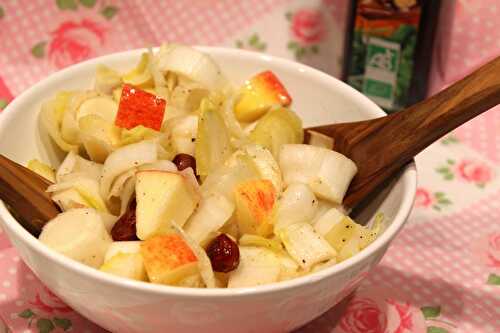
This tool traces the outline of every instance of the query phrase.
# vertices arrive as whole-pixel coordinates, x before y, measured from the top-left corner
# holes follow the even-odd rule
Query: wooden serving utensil
[[[435,95],[403,110],[380,118],[365,121],[318,126],[306,129],[306,141],[307,139],[307,130],[312,130],[334,138],[334,149],[355,161],[359,171],[351,183],[342,204],[348,208],[353,208],[385,181],[395,174],[415,156],[424,149],[444,135],[473,118],[500,103],[500,57],[498,57],[467,76]]]
[[[0,154],[0,197],[7,205],[14,216],[23,226],[26,229],[35,236],[39,235],[45,223],[56,216],[60,212],[56,205],[54,204],[46,190],[52,183],[34,172],[16,163]]]
[[[327,125],[305,129],[306,141],[309,129],[334,138],[334,149],[352,159],[358,165],[358,172],[351,184],[343,203],[348,208],[354,207],[381,184],[395,174],[417,154],[439,138],[465,122],[500,103],[500,57],[499,57],[437,94],[400,112],[376,119],[358,122]],[[43,225],[58,214],[59,210],[51,200],[46,190],[50,182],[28,169],[0,155],[0,197],[12,210],[17,218],[27,230],[36,236],[40,233]]]

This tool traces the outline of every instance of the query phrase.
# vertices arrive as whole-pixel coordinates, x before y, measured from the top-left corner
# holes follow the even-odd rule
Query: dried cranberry
[[[182,153],[178,154],[174,157],[173,162],[177,167],[178,170],[180,171],[190,167],[192,168],[195,175],[196,175],[196,159],[192,156],[188,154],[187,154]]]
[[[221,234],[214,239],[208,246],[206,251],[209,258],[210,258],[213,270],[217,272],[223,272],[227,273],[237,268],[239,264],[239,257],[240,257],[238,245],[229,237],[225,234]]]
[[[111,236],[114,241],[131,241],[138,240],[136,233],[136,201],[134,197],[129,204],[125,212],[118,220],[113,227],[111,231]]]

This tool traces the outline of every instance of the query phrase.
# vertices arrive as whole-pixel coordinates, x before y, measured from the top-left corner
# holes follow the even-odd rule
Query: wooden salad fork
[[[36,173],[21,165],[20,165],[0,154],[0,199],[2,199],[16,219],[33,235],[38,236],[40,233],[44,224],[61,212],[59,210],[46,191],[47,187],[52,183]]]
[[[441,137],[462,124],[500,103],[500,56],[439,93],[402,111],[384,117],[358,122],[324,125],[306,129],[306,138],[310,129],[334,138],[334,149],[352,159],[358,167],[358,172],[350,185],[343,203],[347,208],[353,208],[385,181],[393,176],[417,154]],[[60,212],[46,191],[50,182],[26,168],[0,155],[0,197],[11,209],[20,223],[29,231],[36,236],[47,221],[55,217]]]

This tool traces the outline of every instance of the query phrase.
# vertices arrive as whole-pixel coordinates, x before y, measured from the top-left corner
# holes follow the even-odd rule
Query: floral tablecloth
[[[302,328],[297,332],[390,333],[500,332],[500,134],[500,113],[497,107],[475,119],[433,145],[417,157],[419,185],[415,207],[407,226],[393,244],[380,264],[353,297]],[[252,49],[302,61],[335,75],[339,74],[342,53],[343,33],[348,2],[343,0],[202,0],[182,1],[44,0],[1,0],[0,5],[0,110],[19,93],[57,69],[97,55],[171,41],[193,44],[220,45]],[[496,0],[456,1],[449,0],[442,15],[437,44],[433,58],[431,92],[435,92],[500,53],[500,31],[497,27],[500,5]],[[42,285],[23,263],[4,235],[0,234],[0,316],[10,331],[17,332],[99,332],[103,331],[73,311]]]

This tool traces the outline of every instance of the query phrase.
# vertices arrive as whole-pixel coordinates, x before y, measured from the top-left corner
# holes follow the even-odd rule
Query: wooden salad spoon
[[[358,167],[358,172],[350,185],[343,203],[347,208],[353,208],[385,181],[392,177],[417,154],[441,137],[462,124],[500,103],[500,56],[439,93],[402,111],[383,117],[359,122],[325,125],[305,129],[306,141],[310,129],[334,138],[334,149],[352,159]],[[40,233],[43,225],[58,214],[59,210],[51,200],[46,190],[50,182],[24,167],[0,155],[0,198],[8,205],[25,228],[36,236]]]
[[[464,123],[500,103],[500,56],[433,96],[396,113],[379,118],[364,121],[317,126],[305,130],[313,130],[328,136],[334,139],[334,150],[344,154],[355,162],[358,168],[358,172],[351,183],[343,202],[344,207],[353,208],[370,194],[380,185],[396,173],[420,152],[438,139]]]

